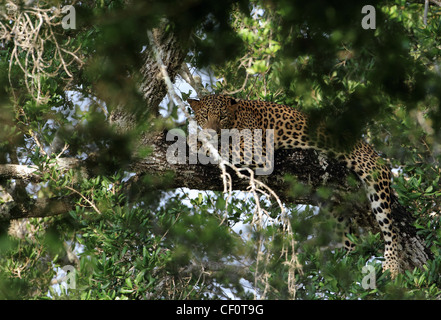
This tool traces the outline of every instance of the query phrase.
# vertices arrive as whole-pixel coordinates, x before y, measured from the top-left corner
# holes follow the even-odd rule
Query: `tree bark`
[[[145,113],[149,114],[155,117],[159,117],[159,105],[167,93],[167,87],[155,56],[157,53],[161,54],[161,58],[172,81],[175,79],[182,67],[186,54],[185,47],[188,39],[178,39],[172,30],[165,31],[167,23],[167,21],[163,21],[162,25],[159,28],[152,30],[153,43],[148,45],[142,54],[143,65],[140,71],[142,78],[139,88],[142,93],[146,107]],[[118,105],[111,113],[109,119],[110,123],[115,124],[120,132],[126,132],[133,128],[137,121],[137,115],[128,106]],[[153,44],[159,50],[157,52],[152,48]]]

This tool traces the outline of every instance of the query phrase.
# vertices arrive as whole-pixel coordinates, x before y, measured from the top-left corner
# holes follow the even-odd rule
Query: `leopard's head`
[[[225,95],[206,95],[199,100],[191,99],[187,100],[195,114],[195,118],[199,126],[203,129],[211,129],[219,133],[221,129],[232,129],[235,117],[234,118],[234,113],[237,107],[238,102],[233,97]]]

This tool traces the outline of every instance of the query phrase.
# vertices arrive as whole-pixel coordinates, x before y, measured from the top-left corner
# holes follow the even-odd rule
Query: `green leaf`
[[[130,278],[129,277],[125,279],[125,282],[127,286],[131,289],[133,288],[133,285]]]

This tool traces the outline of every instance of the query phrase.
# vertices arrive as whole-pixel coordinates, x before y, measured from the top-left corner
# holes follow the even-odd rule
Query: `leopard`
[[[389,167],[372,146],[360,138],[348,148],[340,149],[335,147],[335,138],[327,135],[325,130],[320,125],[316,130],[311,130],[310,116],[297,108],[268,101],[239,99],[229,95],[217,94],[209,94],[197,99],[188,99],[187,101],[193,111],[196,122],[204,130],[209,129],[219,135],[224,129],[253,130],[258,129],[264,132],[271,130],[274,134],[274,150],[283,149],[314,149],[320,154],[332,157],[355,174],[362,183],[369,203],[371,211],[374,215],[384,240],[384,252],[383,271],[389,270],[393,279],[400,273],[398,237],[394,227],[391,204],[391,171]],[[242,142],[238,147],[229,150],[234,153],[238,153],[238,157],[243,160],[246,155],[244,151],[245,146]],[[261,157],[265,156],[266,144],[262,141],[263,151]],[[254,164],[258,164],[264,160],[254,157]]]

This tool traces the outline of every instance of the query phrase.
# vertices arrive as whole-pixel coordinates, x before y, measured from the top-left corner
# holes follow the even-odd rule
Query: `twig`
[[[424,25],[427,25],[427,17],[429,5],[429,0],[425,0],[424,8],[424,12],[423,21]]]
[[[36,134],[33,130],[30,130],[29,132],[35,142],[39,148],[40,152],[40,154],[45,155],[43,156],[47,156],[47,154],[43,147],[39,141],[39,140]]]
[[[101,213],[99,209],[95,206],[95,204],[82,194],[73,188],[69,186],[66,185],[65,188],[77,194],[82,198],[88,203],[89,203],[94,210],[99,214],[101,215]]]

